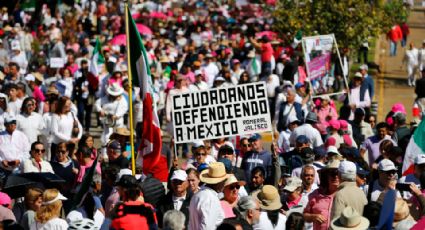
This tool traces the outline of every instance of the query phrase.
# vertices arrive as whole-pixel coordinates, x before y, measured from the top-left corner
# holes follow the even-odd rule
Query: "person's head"
[[[305,165],[302,169],[301,176],[302,181],[304,186],[309,187],[314,183],[315,175],[315,170],[313,166],[309,165]]]
[[[287,87],[286,90],[285,94],[286,98],[286,101],[289,103],[293,103],[295,101],[296,91],[295,89],[291,87]]]
[[[183,75],[179,74],[177,74],[175,82],[175,88],[180,89],[184,87],[186,87],[186,79]]]
[[[380,140],[384,139],[387,134],[388,136],[388,131],[389,127],[387,123],[383,122],[381,122],[376,125],[377,134],[376,134]]]
[[[188,178],[187,178],[190,188],[193,193],[197,192],[199,190],[199,186],[200,182],[199,173],[196,169],[192,168],[190,168],[186,170],[186,172],[188,176]]]
[[[390,185],[390,181],[391,182],[397,179],[397,169],[392,161],[388,159],[384,159],[380,161],[378,165],[378,173],[379,177],[378,178],[379,182],[382,187],[386,187]]]
[[[45,153],[45,149],[44,144],[38,141],[36,141],[31,144],[31,157],[37,162],[38,162],[42,161],[44,153]]]
[[[33,112],[34,112],[36,107],[35,100],[33,97],[29,97],[25,98],[22,104],[21,111],[22,114],[25,114],[29,115]]]
[[[70,98],[66,97],[67,96],[63,96],[58,99],[57,107],[55,113],[59,115],[63,115],[66,114],[71,111],[71,106],[72,102],[71,102]]]
[[[226,181],[224,185],[224,189],[223,192],[224,196],[224,200],[225,200],[231,204],[237,200],[240,187],[245,185],[245,182],[243,181],[238,181],[236,177],[232,174],[231,173],[229,177]]]
[[[249,83],[250,82],[250,78],[248,72],[244,71],[241,75],[239,80],[239,84]]]
[[[17,97],[20,98],[24,98],[26,95],[26,86],[23,82],[19,82],[15,85],[17,85]]]
[[[421,175],[425,172],[425,155],[421,154],[419,154],[414,160],[414,167],[415,173],[414,171],[415,177],[419,179]],[[421,188],[425,188],[425,187],[421,187]]]
[[[308,113],[305,119],[305,123],[312,125],[314,125],[318,122],[318,118],[316,113],[311,111],[311,112]]]
[[[9,97],[9,99],[13,100],[17,98],[17,92],[18,86],[16,84],[12,83],[10,84],[8,84],[7,89],[7,94]]]
[[[361,85],[362,84],[364,75],[363,75],[359,72],[355,73],[355,74],[353,78],[353,87],[357,87]]]
[[[364,76],[368,73],[368,65],[366,64],[364,64],[360,66],[359,69],[361,75]]]
[[[67,200],[67,198],[62,195],[57,189],[48,189],[44,191],[42,201],[42,205],[38,211],[37,211],[35,216],[35,220],[40,223],[45,223],[50,220],[54,218],[60,217],[60,214],[62,206],[62,200]]]
[[[136,201],[139,197],[141,194],[141,189],[136,178],[134,176],[130,175],[122,175],[118,182],[116,184],[117,190],[119,194],[122,201]]]
[[[381,155],[385,158],[388,158],[390,153],[391,148],[394,146],[393,142],[390,140],[382,140],[379,146],[379,150]]]
[[[376,116],[371,114],[369,117],[369,121],[368,121],[371,126],[372,129],[375,128],[376,124]]]
[[[330,101],[330,98],[327,94],[326,96],[322,96],[321,99],[321,106],[323,107],[327,107],[329,105]]]
[[[263,146],[262,139],[261,135],[257,133],[256,133],[252,135],[251,135],[249,139],[249,141],[251,144],[252,150],[259,152],[263,150]]]
[[[354,121],[356,121],[358,123],[362,121],[363,119],[364,121],[365,115],[365,110],[362,108],[357,108],[354,113]]]
[[[86,146],[91,149],[92,147],[93,149],[94,144],[94,140],[92,136],[88,133],[84,133],[86,134],[83,134],[79,142],[78,147],[81,147]]]
[[[406,125],[406,115],[400,112],[396,112],[396,114],[395,112],[393,116],[394,126],[395,128],[400,127]]]
[[[250,151],[251,151],[251,147],[252,147],[250,142],[249,142],[248,138],[244,137],[245,138],[241,138],[240,143],[240,150],[242,154],[244,154]]]
[[[120,158],[121,152],[121,144],[116,140],[111,140],[107,145],[107,152],[108,158],[111,162],[111,160],[116,160],[119,156]]]
[[[170,230],[184,230],[185,228],[185,219],[186,219],[185,215],[181,212],[177,210],[170,210],[166,212],[165,213],[163,219],[163,229]]]
[[[224,186],[226,179],[230,176],[226,172],[224,164],[220,162],[212,162],[214,163],[210,163],[208,169],[202,171],[201,175],[200,176],[200,180],[206,184],[209,187],[217,192],[222,192],[224,188]]]
[[[43,196],[43,190],[39,188],[33,187],[35,188],[29,188],[26,193],[25,196],[25,200],[24,198],[25,205],[28,210],[38,211],[40,208],[42,204]]]
[[[92,150],[86,146],[81,146],[83,147],[79,147],[77,151],[77,157],[80,163],[80,164],[85,165],[85,164],[91,162]]]
[[[228,159],[232,162],[233,162],[234,156],[234,151],[233,147],[226,144],[222,145],[224,146],[221,146],[218,152],[218,158],[224,158]]]
[[[257,224],[259,222],[260,214],[260,207],[258,202],[254,197],[250,196],[244,196],[239,199],[237,204],[236,209],[242,218],[244,219],[251,225]]]
[[[198,146],[200,147],[193,148],[193,151],[192,149],[195,158],[197,162],[197,163],[202,164],[200,163],[205,163],[205,161],[207,157],[208,154],[205,148],[205,146]]]
[[[266,212],[280,210],[282,206],[279,193],[276,187],[271,185],[265,185],[265,187],[264,185],[259,193],[258,193],[256,198],[259,200],[260,208],[264,211],[268,211]]]
[[[80,64],[81,66],[81,70],[83,71],[87,71],[88,69],[88,65],[89,67],[88,62],[86,59],[82,59]]]
[[[285,187],[283,189],[286,195],[287,202],[288,201],[293,201],[297,199],[301,196],[302,192],[302,187],[303,183],[302,180],[297,177],[291,177],[287,179],[287,183]]]
[[[12,115],[9,114],[5,116],[4,121],[5,128],[8,133],[11,134],[15,131],[17,126],[16,125],[16,117]]]
[[[264,184],[265,178],[265,171],[263,167],[262,166],[258,166],[254,168],[253,168],[251,172],[251,187],[254,188],[258,188]]]
[[[363,186],[367,184],[367,180],[369,173],[370,172],[362,168],[357,164],[356,167],[357,165],[357,171],[356,182],[358,187]]]
[[[68,145],[64,142],[60,142],[58,145],[56,153],[56,160],[59,162],[66,162],[68,159],[69,152],[67,146]]]
[[[292,212],[288,217],[286,221],[286,229],[291,230],[303,230],[304,228],[304,223],[305,223],[303,214],[302,214],[298,212]]]
[[[332,193],[335,192],[338,187],[340,183],[340,181],[338,169],[340,164],[340,160],[331,160],[325,167],[324,169],[320,170],[320,177],[321,181],[320,186],[325,189],[328,193]]]
[[[183,170],[175,170],[172,175],[171,180],[170,178],[171,184],[171,188],[173,192],[174,196],[181,197],[185,195],[187,191],[189,184],[187,180],[187,175],[185,171]]]
[[[14,77],[18,76],[20,68],[18,64],[15,62],[10,62],[8,66],[9,66],[9,73]]]
[[[304,135],[299,135],[296,139],[295,150],[299,152],[301,152],[301,150],[310,146],[308,137],[307,137]]]
[[[347,181],[352,182],[356,181],[356,176],[357,169],[356,165],[353,162],[346,160],[342,161],[341,161],[338,168],[339,176],[341,182]]]

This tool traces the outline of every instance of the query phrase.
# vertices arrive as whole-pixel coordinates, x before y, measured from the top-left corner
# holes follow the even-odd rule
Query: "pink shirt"
[[[33,96],[37,102],[38,103],[43,102],[45,101],[45,97],[44,95],[38,86],[34,86],[33,95]]]
[[[88,171],[92,165],[94,161],[95,160],[91,160],[91,162],[86,165],[80,165],[80,169],[78,174],[77,181],[79,183],[81,183],[83,179],[87,169]],[[96,172],[101,175],[101,169],[100,164],[99,162],[96,166]]]
[[[305,209],[304,208],[304,213],[313,214],[321,214],[326,220],[325,222],[321,224],[317,222],[313,222],[313,230],[326,230],[329,228],[331,220],[330,211],[332,207],[334,195],[325,195],[320,193],[321,189],[318,189],[314,191],[309,195],[309,201]]]
[[[230,218],[235,217],[235,215],[233,211],[233,208],[227,201],[221,200],[220,203],[225,215],[225,218]]]
[[[318,119],[317,127],[320,133],[322,134],[326,134],[327,132],[326,128],[328,127],[328,122],[327,117],[330,116],[331,120],[337,120],[338,116],[336,110],[332,106],[328,105],[326,108],[322,107],[319,107],[319,109],[316,109],[316,111]]]

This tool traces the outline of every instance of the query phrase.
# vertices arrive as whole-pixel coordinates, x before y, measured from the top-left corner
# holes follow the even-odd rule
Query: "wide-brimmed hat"
[[[340,165],[340,160],[334,159],[330,161],[326,164],[326,166],[319,170],[320,173],[333,169],[338,169]]]
[[[227,178],[227,180],[225,182],[224,187],[234,184],[236,184],[236,183],[240,185],[241,186],[243,186],[247,183],[244,181],[238,181],[238,179],[233,175],[235,174],[229,174],[229,178]]]
[[[259,201],[261,209],[266,210],[276,210],[281,209],[282,205],[280,201],[280,196],[277,189],[273,186],[269,185],[265,185],[257,195],[257,198]]]
[[[214,162],[210,164],[209,163],[209,168],[201,173],[200,178],[201,181],[207,184],[217,184],[225,180],[230,176],[226,172],[224,164],[220,162]]]
[[[291,192],[293,192],[297,189],[302,186],[302,180],[297,177],[291,177],[287,179],[287,183],[285,187],[284,186],[284,190]]]
[[[413,220],[413,218],[410,214],[410,210],[408,205],[406,201],[401,198],[397,198],[396,202],[395,203],[394,216],[393,227],[395,227],[399,222],[407,220]]]
[[[306,121],[310,121],[316,123],[318,122],[317,114],[314,112],[309,112],[306,117],[305,119]]]
[[[117,96],[121,95],[124,91],[124,89],[116,83],[114,83],[109,86],[108,85],[107,92],[107,93],[112,96]]]
[[[363,217],[353,208],[349,206],[346,206],[342,212],[340,217],[333,220],[331,224],[332,229],[335,230],[344,230],[349,229],[364,230],[368,229],[369,225],[369,220],[364,217]]]
[[[119,127],[115,129],[113,135],[116,134],[114,135],[126,136],[130,136],[131,133],[128,129],[124,127]]]

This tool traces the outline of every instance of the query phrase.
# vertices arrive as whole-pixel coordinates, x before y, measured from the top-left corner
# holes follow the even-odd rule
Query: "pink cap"
[[[9,206],[11,203],[11,199],[8,195],[8,194],[1,192],[0,193],[0,205],[5,206]]]
[[[346,130],[344,131],[348,130],[348,122],[344,120],[339,120],[341,130]]]
[[[398,112],[400,112],[404,114],[405,115],[407,114],[404,106],[402,103],[397,103],[393,105],[391,111],[395,113]]]
[[[328,123],[331,128],[339,130],[340,128],[340,122],[337,120],[330,120]]]

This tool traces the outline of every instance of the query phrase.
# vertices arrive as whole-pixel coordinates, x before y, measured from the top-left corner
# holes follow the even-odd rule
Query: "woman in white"
[[[70,99],[64,96],[59,98],[58,105],[56,109],[55,113],[52,117],[51,126],[52,124],[52,133],[53,137],[51,149],[51,153],[56,153],[57,144],[61,142],[67,142],[68,144],[72,144],[76,145],[81,137],[82,135],[82,127],[75,114],[71,109],[72,104]],[[72,131],[77,131],[75,127],[78,127],[78,133]]]
[[[62,207],[62,200],[67,200],[67,198],[62,195],[57,189],[48,189],[44,191],[43,196],[42,206],[40,208],[36,213],[35,218],[35,222],[31,224],[30,229],[33,230],[48,230],[52,229],[57,230],[67,230],[68,226],[67,222],[63,219],[60,218],[61,211]]]
[[[53,87],[48,89],[46,95],[47,99],[46,100],[45,106],[48,110],[42,116],[44,124],[44,128],[40,137],[40,140],[44,145],[46,149],[46,153],[43,155],[44,159],[50,161],[51,158],[52,160],[51,145],[53,140],[52,125],[52,120],[53,116],[55,113],[58,103],[58,93],[57,89]]]
[[[7,109],[7,96],[5,94],[1,93],[0,94],[0,132],[5,130],[4,121],[5,115],[6,115],[8,110]]]
[[[31,97],[28,97],[24,99],[21,109],[21,113],[17,116],[16,121],[17,119],[17,129],[23,132],[27,137],[29,141],[29,143],[33,143],[38,140],[38,137],[41,133],[44,128],[44,123],[42,117],[39,113],[35,112],[36,106],[35,99]]]
[[[269,185],[265,185],[258,194],[257,197],[260,202],[261,211],[260,216],[259,222],[252,227],[256,230],[270,230],[275,229],[284,230],[286,227],[286,216],[279,212],[282,206],[280,199],[280,196],[277,189],[273,186]]]
[[[70,69],[64,67],[62,75],[62,79],[57,82],[64,86],[65,90],[64,92],[64,96],[71,97],[73,93],[73,79],[72,74]]]

